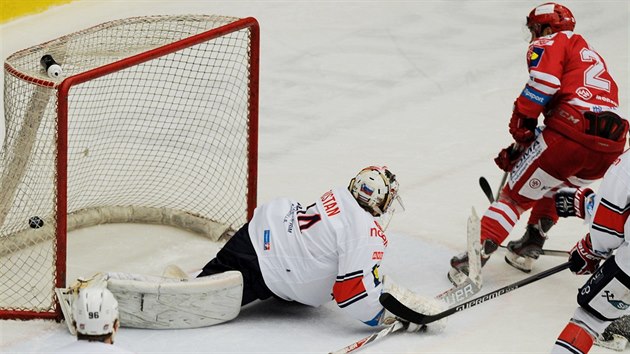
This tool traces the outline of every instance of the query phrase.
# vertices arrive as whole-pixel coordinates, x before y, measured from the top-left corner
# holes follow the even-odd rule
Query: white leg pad
[[[123,273],[108,273],[107,287],[115,296],[119,304],[120,321],[122,326],[129,327],[155,329],[174,329],[204,327],[221,323],[234,319],[240,313],[243,285],[242,274],[236,270],[201,278],[187,279],[170,278]]]

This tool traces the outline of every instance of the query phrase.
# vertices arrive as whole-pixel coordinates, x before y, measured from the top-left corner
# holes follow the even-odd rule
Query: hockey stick
[[[469,297],[480,291],[482,282],[480,270],[481,268],[479,234],[480,230],[479,221],[479,217],[473,207],[471,216],[468,218],[467,231],[467,251],[470,259],[473,260],[470,264],[468,277],[459,285],[452,288],[436,296],[436,299],[442,300],[452,305]],[[374,341],[379,340],[390,334],[406,328],[408,324],[397,320],[395,323],[378,332],[372,334],[336,351],[329,354],[343,354],[352,352]]]
[[[486,301],[491,300],[505,294],[524,286],[542,279],[566,269],[570,266],[571,262],[566,262],[549,269],[489,293],[473,299],[434,315],[430,315],[419,313],[409,308],[396,299],[393,295],[386,293],[381,294],[379,300],[384,307],[396,316],[403,318],[417,324],[427,324],[478,305]]]
[[[483,176],[482,175],[479,179],[479,184],[482,190],[491,204],[494,203],[495,199],[492,192],[492,189],[487,179]]]
[[[496,194],[496,196],[493,195],[492,189],[487,179],[483,176],[482,175],[479,179],[479,184],[482,190],[491,204],[498,200],[500,194],[502,189],[506,182],[508,176],[508,172],[505,172],[502,177],[502,179]]]
[[[555,249],[543,249],[541,255],[557,256],[566,257],[570,254],[570,251],[559,250]],[[507,249],[507,246],[502,245],[499,247],[506,249]]]
[[[386,336],[390,334],[407,328],[410,323],[404,323],[400,321],[396,321],[384,329],[378,332],[374,333],[351,344],[345,347],[335,351],[328,353],[331,354],[343,354],[352,352],[359,349],[368,344],[374,341],[381,339]]]
[[[508,174],[509,174],[508,172],[504,172],[498,189],[497,190],[495,198],[495,200],[498,200],[501,192],[507,180]]]

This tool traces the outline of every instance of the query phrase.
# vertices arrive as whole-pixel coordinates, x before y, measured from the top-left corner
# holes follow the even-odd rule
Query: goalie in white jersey
[[[606,173],[596,196],[591,189],[560,189],[556,196],[556,208],[559,216],[577,216],[585,219],[589,224],[589,232],[570,252],[571,271],[577,274],[593,274],[578,293],[577,299],[579,306],[570,321],[559,336],[551,353],[588,353],[595,339],[602,334],[611,321],[630,314],[630,218],[630,151],[625,151],[611,166]],[[606,259],[600,268],[599,262]]]
[[[177,266],[169,265],[161,276],[113,272],[98,274],[88,280],[79,280],[79,284],[105,282],[119,302],[120,323],[124,326],[139,328],[192,328],[208,326],[229,321],[237,317],[242,305],[272,297],[313,306],[318,306],[333,300],[349,315],[371,326],[402,322],[411,333],[424,327],[393,315],[380,304],[379,297],[385,290],[413,310],[431,315],[441,311],[446,304],[430,298],[425,298],[397,285],[389,278],[385,279],[378,271],[389,240],[377,220],[385,214],[393,212],[392,203],[398,198],[398,180],[386,167],[370,166],[360,171],[347,188],[335,188],[326,192],[314,203],[308,205],[286,198],[278,198],[258,207],[249,223],[242,226],[229,240],[211,261],[206,264],[196,278],[192,279]],[[72,288],[59,289],[58,296],[65,300],[72,292]],[[442,330],[445,320],[430,324],[433,331]],[[69,306],[63,306],[65,318],[71,317]]]
[[[332,300],[348,314],[371,326],[379,325],[393,318],[378,301],[383,289],[383,277],[379,273],[380,262],[388,245],[388,240],[377,218],[390,211],[393,201],[398,199],[398,180],[386,167],[371,166],[362,170],[351,181],[348,188],[337,188],[327,191],[314,203],[305,205],[291,199],[279,198],[258,207],[249,223],[243,226],[202,270],[200,277],[236,270],[241,272],[243,277],[243,305],[258,299],[262,300],[273,297],[317,307]],[[408,301],[408,307],[427,306],[427,301],[404,289],[397,287],[392,284],[393,290]],[[419,326],[410,325],[409,331],[417,330]]]

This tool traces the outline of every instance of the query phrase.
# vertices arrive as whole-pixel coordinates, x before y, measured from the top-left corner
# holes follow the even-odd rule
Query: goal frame
[[[260,46],[260,31],[258,21],[252,17],[246,17],[225,25],[128,57],[124,59],[71,76],[67,77],[59,83],[39,79],[22,73],[5,62],[4,69],[10,74],[43,87],[52,88],[56,87],[58,92],[57,103],[57,120],[58,130],[56,139],[57,149],[57,159],[55,163],[58,177],[56,182],[57,194],[56,204],[57,208],[55,278],[54,288],[64,288],[66,284],[67,232],[68,205],[67,201],[68,125],[68,98],[70,90],[76,85],[134,66],[219,37],[232,32],[246,29],[250,30],[249,75],[249,119],[248,130],[249,142],[248,151],[247,218],[251,220],[257,201],[258,145],[259,76]],[[24,310],[0,310],[0,319],[63,319],[60,303],[52,291],[54,304],[52,311],[45,312]]]

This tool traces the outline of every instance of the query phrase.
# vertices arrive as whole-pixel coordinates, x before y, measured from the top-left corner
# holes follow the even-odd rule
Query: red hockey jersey
[[[618,87],[610,74],[604,61],[598,53],[592,49],[582,36],[569,31],[564,31],[538,38],[531,43],[527,55],[527,60],[530,77],[523,91],[516,101],[515,109],[526,116],[536,118],[542,113],[545,118],[544,123],[546,127],[556,130],[568,138],[594,150],[608,152],[623,151],[625,143],[625,135],[616,142],[586,133],[589,123],[584,117],[583,113],[588,111],[595,112],[611,111],[622,117],[618,109]]]

